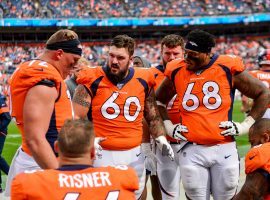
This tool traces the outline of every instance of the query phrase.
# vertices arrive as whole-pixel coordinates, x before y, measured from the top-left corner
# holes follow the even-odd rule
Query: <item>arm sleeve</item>
[[[245,69],[244,64],[242,58],[237,56],[233,56],[232,58],[231,56],[232,60],[231,72],[233,75],[243,72]]]

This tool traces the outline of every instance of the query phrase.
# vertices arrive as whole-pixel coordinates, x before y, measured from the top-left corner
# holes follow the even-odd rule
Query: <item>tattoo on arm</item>
[[[156,99],[164,104],[168,105],[167,104],[173,97],[176,93],[174,86],[171,80],[166,77],[158,88],[156,92]]]
[[[244,71],[239,74],[234,76],[233,79],[234,83],[234,87],[238,89],[241,93],[250,98],[254,99],[254,103],[250,112],[249,115],[253,117],[255,120],[263,116],[264,113],[268,106],[270,98],[270,93],[268,89],[262,84],[262,82],[248,74],[248,72]]]
[[[145,103],[145,109],[144,116],[147,122],[149,127],[149,131],[153,138],[155,138],[161,135],[166,135],[166,133],[164,125],[158,110],[157,106],[153,89],[151,89],[151,91],[148,97],[146,98]]]
[[[76,103],[84,107],[85,107],[89,108],[91,104],[91,97],[86,89],[83,85],[78,85],[75,91],[75,93],[72,100]]]

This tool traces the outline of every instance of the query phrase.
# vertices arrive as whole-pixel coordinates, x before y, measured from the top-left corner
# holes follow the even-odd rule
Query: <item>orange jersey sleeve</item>
[[[31,173],[22,173],[15,177],[12,183],[11,190],[11,199],[17,200],[28,199],[34,200],[57,199],[73,199],[86,200],[90,199],[101,200],[109,200],[117,199],[122,200],[131,199],[135,199],[134,191],[139,188],[138,179],[134,170],[126,166],[94,168],[81,166],[73,166],[69,165],[57,170],[48,170]]]
[[[25,143],[25,139],[23,129],[23,110],[25,98],[27,94],[28,90],[35,86],[41,81],[46,79],[54,82],[55,86],[54,86],[58,92],[59,96],[55,103],[54,113],[51,119],[50,125],[47,134],[46,132],[46,137],[53,149],[53,144],[57,136],[58,132],[67,118],[72,118],[72,109],[70,96],[65,84],[61,76],[55,67],[46,62],[39,60],[33,60],[26,62],[22,63],[16,70],[11,77],[9,81],[10,87],[10,93],[9,97],[10,103],[9,102],[11,115],[15,119],[22,136],[22,147],[24,151],[30,155],[30,151]]]
[[[258,169],[263,169],[269,173],[270,173],[270,142],[255,146],[249,150],[245,158],[245,170],[246,174],[252,173],[253,172]]]
[[[151,89],[155,84],[154,76],[149,69],[141,68],[130,68],[127,77],[121,82],[116,85],[111,82],[107,77],[104,68],[98,67],[96,68],[89,68],[78,76],[77,81],[79,84],[83,84],[89,91],[92,98],[91,106],[88,113],[88,118],[93,121],[95,132],[97,137],[106,137],[107,139],[101,143],[101,144],[104,149],[115,150],[127,150],[139,146],[142,140],[142,123],[145,101]]]
[[[232,141],[232,137],[223,137],[220,133],[223,129],[219,129],[219,123],[222,121],[232,120],[232,112],[234,96],[233,79],[233,74],[244,72],[244,66],[241,59],[236,56],[218,55],[214,55],[208,65],[202,70],[198,70],[195,72],[188,70],[184,61],[180,59],[168,63],[165,71],[165,75],[172,80],[179,98],[180,120],[188,129],[188,133],[183,135],[191,142],[194,142],[200,144],[210,145]]]

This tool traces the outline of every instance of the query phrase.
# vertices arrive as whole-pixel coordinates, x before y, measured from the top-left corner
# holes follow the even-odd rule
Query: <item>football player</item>
[[[142,192],[145,184],[145,177],[144,156],[142,156],[140,146],[143,141],[143,117],[148,122],[150,133],[163,153],[163,155],[169,156],[173,159],[173,151],[170,146],[165,137],[166,132],[162,121],[158,112],[153,89],[155,83],[154,76],[148,69],[130,67],[132,63],[135,43],[133,39],[126,35],[118,35],[112,39],[110,46],[107,65],[102,67],[87,68],[78,74],[77,81],[80,85],[76,88],[73,100],[75,113],[78,117],[83,118],[88,117],[89,121],[93,121],[96,137],[107,138],[99,144],[103,148],[102,157],[94,161],[94,166],[106,166],[118,164],[124,164],[133,167],[136,171],[139,178],[139,189],[136,193],[136,198],[140,198]]]
[[[179,150],[180,156],[180,170],[183,185],[188,199],[196,200],[205,199],[210,199],[211,192],[214,199],[231,199],[234,195],[237,189],[239,173],[239,159],[234,138],[235,136],[247,133],[249,129],[255,121],[262,116],[266,109],[270,99],[270,94],[266,87],[258,80],[249,75],[244,69],[242,59],[233,55],[220,55],[212,53],[211,50],[215,45],[214,36],[202,30],[195,30],[188,33],[184,53],[184,59],[177,59],[167,64],[165,71],[166,78],[157,91],[157,99],[161,114],[163,118],[167,132],[170,136],[177,139],[188,140],[185,142],[181,142],[182,146]],[[232,122],[232,113],[235,89],[237,89],[247,96],[254,99],[254,103],[249,115],[242,123]],[[177,92],[179,100],[180,118],[180,123],[174,125],[168,118],[166,106],[170,100]]]
[[[54,141],[56,140],[58,132],[66,119],[73,117],[72,102],[64,80],[69,74],[74,67],[81,56],[82,50],[78,36],[75,32],[67,29],[62,29],[53,34],[48,40],[44,52],[38,58],[21,63],[11,77],[9,81],[10,87],[10,109],[11,115],[15,120],[20,132],[22,135],[22,146],[18,148],[12,162],[8,176],[5,195],[9,197],[11,181],[15,175],[26,170],[56,168],[58,167],[57,155],[53,148]]]
[[[2,94],[0,92],[0,193],[2,193],[2,182],[1,171],[2,171],[6,174],[8,174],[9,168],[9,166],[6,161],[2,156],[2,152],[6,138],[7,134],[7,129],[9,124],[11,120],[11,116],[10,116],[8,107],[6,103],[6,97]]]
[[[269,89],[270,89],[270,49],[264,49],[263,51],[259,53],[258,60],[259,69],[257,70],[250,71],[249,73],[253,76],[258,79]],[[253,101],[247,97],[243,95],[242,96],[242,111],[248,114],[249,113],[251,108],[252,108]],[[263,118],[270,118],[270,103],[268,107],[268,108],[265,113],[264,112]]]
[[[178,154],[179,155],[178,151],[180,147],[180,141],[174,138],[167,134],[167,138],[171,145],[175,155],[175,159],[173,161],[162,155],[160,150],[156,148],[156,155],[159,161],[157,164],[157,173],[159,185],[161,189],[162,195],[162,199],[173,199],[177,200],[180,196],[180,184],[181,180],[179,164],[180,165]],[[149,69],[155,74],[155,83],[156,81],[155,90],[156,90],[165,78],[164,71],[165,73],[167,63],[173,60],[183,58],[183,51],[184,41],[182,37],[175,34],[171,34],[164,37],[161,41],[161,54],[162,64]],[[166,107],[169,117],[170,121],[166,121],[163,123],[171,122],[174,124],[180,123],[179,100],[176,93],[167,104]]]
[[[59,168],[55,169],[49,169],[35,172],[31,171],[27,171],[15,177],[12,183],[11,199],[18,200],[37,199],[41,200],[50,199],[75,199],[86,200],[91,199],[96,200],[101,199],[112,200],[117,199],[122,200],[131,199],[135,199],[135,195],[134,191],[138,188],[138,179],[134,170],[124,165],[120,166],[93,168],[92,166],[95,155],[94,142],[94,133],[92,123],[87,120],[67,120],[58,135],[58,139],[55,143],[55,149],[59,154]]]
[[[240,191],[232,200],[239,200],[246,199],[244,200],[263,199],[270,199],[270,139],[270,119],[266,119],[262,118],[262,119],[257,120],[254,124],[250,129],[249,134],[249,141],[252,147],[247,154],[245,158],[245,166],[246,178],[245,182]]]

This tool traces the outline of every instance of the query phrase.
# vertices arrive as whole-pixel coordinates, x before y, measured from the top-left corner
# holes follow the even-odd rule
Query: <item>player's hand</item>
[[[101,159],[102,157],[102,147],[100,146],[100,142],[104,141],[105,139],[106,141],[106,138],[100,137],[95,137],[94,142],[94,144],[95,152],[98,158]]]
[[[151,149],[151,144],[149,143],[142,143],[141,146],[141,153],[143,157],[144,155],[145,159],[145,165],[146,169],[150,171],[151,173],[151,175],[156,175],[157,165],[157,158]]]
[[[172,148],[168,142],[165,136],[160,136],[156,138],[155,137],[155,141],[163,156],[168,156],[173,162],[174,158],[174,153]]]
[[[227,129],[223,131],[222,130],[221,135],[226,136],[235,136],[242,135],[248,133],[250,128],[255,122],[255,120],[250,116],[248,116],[242,123],[230,121],[226,121],[220,122],[219,127],[222,128]]]
[[[187,141],[186,137],[183,136],[182,133],[187,133],[188,131],[187,127],[179,123],[180,124],[171,124],[173,123],[169,120],[163,120],[164,124],[167,134],[172,137],[178,140],[180,140]]]

